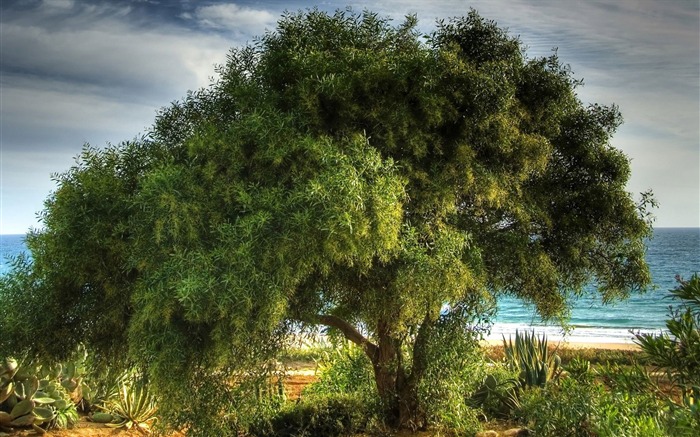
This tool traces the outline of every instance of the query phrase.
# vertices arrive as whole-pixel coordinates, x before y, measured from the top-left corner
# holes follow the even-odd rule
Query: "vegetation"
[[[450,350],[452,339],[460,338],[457,350],[471,347],[488,320],[495,294],[516,295],[535,305],[542,318],[566,318],[569,300],[595,279],[603,301],[620,298],[649,284],[643,241],[651,229],[646,210],[648,195],[637,205],[624,188],[629,176],[629,159],[609,144],[622,119],[616,107],[583,104],[575,94],[580,83],[556,56],[529,59],[520,41],[473,11],[464,17],[439,22],[432,34],[419,34],[414,16],[397,25],[370,12],[339,11],[332,15],[314,10],[285,14],[276,27],[252,45],[232,51],[216,82],[161,111],[147,136],[101,150],[86,147],[73,168],[56,177],[57,189],[47,200],[41,218],[44,228],[26,236],[33,260],[17,259],[12,272],[0,280],[0,356],[26,355],[50,362],[65,359],[82,343],[103,366],[141,371],[157,399],[163,424],[199,435],[233,435],[254,425],[256,415],[278,411],[283,400],[259,391],[278,370],[269,364],[278,356],[290,331],[321,325],[359,346],[372,381],[382,422],[392,428],[422,428],[439,419],[471,430],[477,417],[465,400],[486,375],[479,373],[480,353],[457,354]],[[349,413],[338,432],[356,428],[355,414],[331,396],[313,407],[303,402],[286,417],[304,428],[312,417]],[[455,416],[447,418],[431,406],[460,398]],[[439,384],[440,369],[447,368],[449,385]],[[532,390],[548,394],[553,383]]]
[[[508,365],[512,371],[517,372],[521,387],[545,386],[546,383],[558,377],[561,371],[561,358],[555,353],[551,355],[548,349],[548,344],[545,333],[540,337],[536,336],[534,332],[527,332],[521,333],[516,330],[515,337],[515,341],[511,340],[503,340],[506,359]]]
[[[68,384],[61,384],[60,374],[44,367],[30,363],[19,363],[11,358],[5,358],[0,365],[0,431],[7,429],[11,430],[26,427],[31,427],[39,433],[44,434],[46,429],[55,428],[65,428],[77,422],[78,416],[76,405],[71,401],[70,394],[64,386]]]
[[[636,336],[637,342],[649,360],[656,368],[664,371],[668,379],[678,387],[682,394],[682,402],[679,404],[670,399],[672,409],[682,411],[689,410],[690,425],[700,430],[700,276],[696,273],[687,281],[677,278],[679,284],[677,288],[671,291],[672,295],[682,302],[681,307],[672,312],[671,317],[666,323],[669,333],[660,335],[640,334]]]

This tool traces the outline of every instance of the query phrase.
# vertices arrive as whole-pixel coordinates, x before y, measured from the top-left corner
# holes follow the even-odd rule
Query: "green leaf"
[[[45,422],[47,422],[53,419],[55,415],[54,411],[50,408],[42,407],[35,407],[32,412],[36,419],[35,423],[39,424]]]
[[[41,397],[35,397],[31,399],[38,404],[44,404],[44,405],[48,404],[52,404],[58,401],[55,399],[47,396]]]
[[[13,420],[14,420],[31,412],[34,407],[34,402],[30,399],[24,399],[16,404],[12,409],[10,413]]]
[[[14,427],[18,427],[29,426],[34,423],[36,419],[34,415],[31,414],[27,414],[16,418],[11,421],[9,425]]]

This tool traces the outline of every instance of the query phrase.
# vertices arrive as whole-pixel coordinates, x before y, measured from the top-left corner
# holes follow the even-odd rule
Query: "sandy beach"
[[[638,345],[633,343],[611,342],[579,341],[563,341],[559,342],[550,340],[549,344],[555,347],[571,349],[590,349],[613,350],[635,351],[639,351],[640,349]],[[503,340],[484,340],[480,343],[485,346],[497,347],[503,345]]]

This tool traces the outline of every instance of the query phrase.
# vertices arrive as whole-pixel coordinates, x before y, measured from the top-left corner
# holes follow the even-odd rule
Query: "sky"
[[[0,234],[19,234],[41,226],[36,215],[55,186],[52,175],[68,170],[85,144],[100,147],[135,138],[152,126],[157,110],[185,96],[188,91],[207,86],[215,75],[215,66],[223,63],[230,48],[254,42],[254,37],[275,29],[276,21],[285,10],[294,11],[314,6],[330,12],[350,6],[357,11],[369,9],[400,22],[406,14],[418,14],[420,31],[431,32],[437,19],[465,15],[471,7],[522,39],[529,57],[549,56],[556,47],[561,61],[570,65],[576,78],[585,80],[578,93],[583,103],[618,104],[625,121],[611,142],[631,159],[632,175],[627,188],[636,200],[642,192],[652,189],[660,206],[654,211],[657,227],[700,227],[700,2],[696,0],[454,0],[326,1],[319,3],[293,1],[95,0],[0,0]]]

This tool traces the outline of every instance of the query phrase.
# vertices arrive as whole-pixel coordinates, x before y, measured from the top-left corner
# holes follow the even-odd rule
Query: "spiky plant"
[[[536,386],[543,387],[547,382],[557,379],[561,372],[561,358],[555,353],[550,353],[548,349],[547,335],[543,333],[541,337],[535,335],[534,331],[522,333],[516,330],[514,342],[511,338],[507,339],[503,338],[505,358],[508,367],[513,371],[519,372],[519,381],[523,387],[532,387]]]

